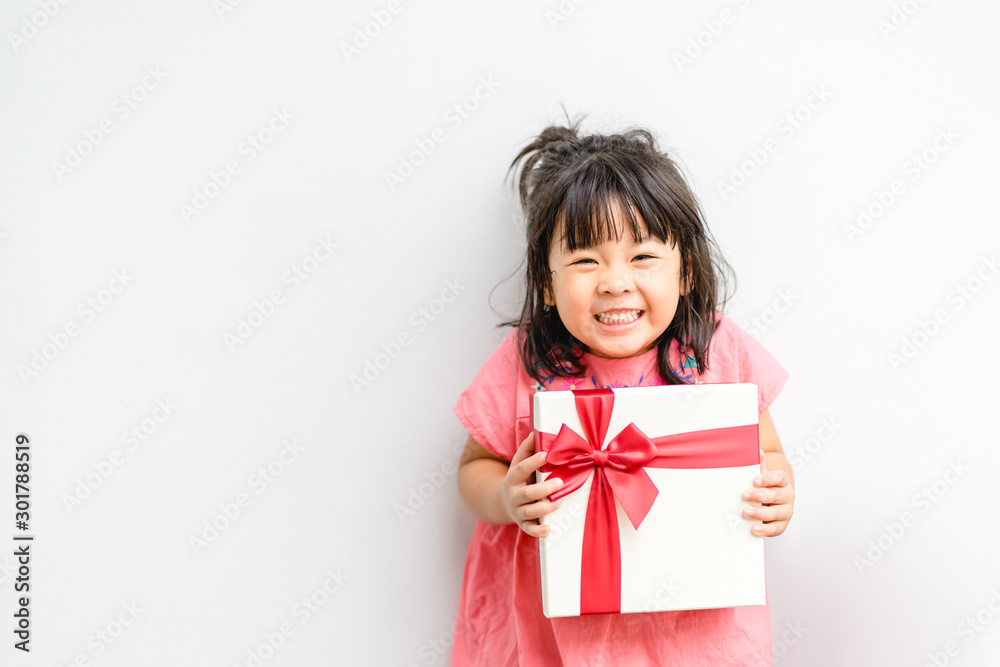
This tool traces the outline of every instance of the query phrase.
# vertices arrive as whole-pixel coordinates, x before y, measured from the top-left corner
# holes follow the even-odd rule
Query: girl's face
[[[566,329],[586,346],[589,352],[599,357],[622,358],[643,354],[651,348],[673,320],[680,296],[685,292],[680,280],[681,259],[679,249],[650,236],[639,242],[618,221],[619,241],[610,240],[598,246],[569,252],[562,241],[562,223],[558,228],[549,259],[553,288],[545,293],[545,304],[555,307]],[[615,221],[625,220],[624,213],[615,206]],[[643,233],[647,233],[643,222]]]

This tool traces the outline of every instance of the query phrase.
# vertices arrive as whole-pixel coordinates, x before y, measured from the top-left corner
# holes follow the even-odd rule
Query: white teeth
[[[609,324],[620,323],[626,323],[631,322],[637,319],[642,311],[640,310],[633,310],[620,313],[612,314],[598,313],[597,317],[601,322]]]

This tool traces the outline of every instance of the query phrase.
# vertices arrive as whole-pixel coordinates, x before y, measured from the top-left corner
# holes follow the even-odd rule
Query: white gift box
[[[757,386],[752,384],[699,384],[575,391],[539,391],[533,397],[533,425],[536,432],[536,449],[551,449],[556,435],[569,428],[561,437],[575,439],[578,451],[594,449],[582,424],[578,404],[582,396],[600,394],[606,432],[595,459],[599,466],[609,466],[607,452],[628,450],[619,434],[637,427],[641,438],[668,442],[657,445],[667,460],[678,451],[695,457],[684,462],[672,459],[661,468],[652,463],[633,468],[632,474],[646,474],[655,486],[655,498],[643,517],[642,510],[626,512],[621,503],[625,483],[609,484],[602,481],[623,473],[608,469],[598,488],[613,486],[619,546],[615,547],[610,522],[598,531],[587,513],[597,468],[587,463],[583,485],[563,497],[562,506],[540,520],[552,530],[540,543],[543,614],[550,618],[612,611],[642,612],[766,605],[762,538],[751,534],[752,521],[741,516],[744,507],[760,505],[740,498],[759,472]],[[612,555],[583,576],[585,530],[595,530],[588,540],[590,554],[596,545]],[[620,608],[598,608],[580,598],[593,600],[595,587]],[[618,584],[613,559],[620,558],[620,594],[609,595]],[[538,471],[539,482],[555,473]],[[705,456],[717,467],[701,467]],[[544,468],[552,468],[553,450]],[[681,442],[665,437],[680,434]]]

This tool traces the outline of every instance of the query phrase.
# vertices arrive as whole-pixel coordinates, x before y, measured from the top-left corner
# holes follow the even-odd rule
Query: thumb
[[[759,450],[761,474],[766,473],[767,469],[765,459],[765,454],[763,450]]]

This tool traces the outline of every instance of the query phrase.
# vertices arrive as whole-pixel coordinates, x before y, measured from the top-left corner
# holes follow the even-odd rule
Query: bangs
[[[639,244],[651,235],[672,246],[675,242],[678,230],[665,212],[668,208],[647,189],[643,178],[635,172],[641,173],[642,166],[623,159],[619,156],[597,155],[588,160],[565,184],[565,194],[556,218],[563,223],[561,239],[552,240],[564,243],[570,252],[593,247],[609,241],[619,242],[622,230],[628,230]],[[619,219],[623,211],[625,220]]]

